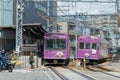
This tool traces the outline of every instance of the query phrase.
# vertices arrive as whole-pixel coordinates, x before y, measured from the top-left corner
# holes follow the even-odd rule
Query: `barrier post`
[[[76,65],[76,69],[79,69],[79,63],[78,58],[75,63]]]
[[[86,68],[86,59],[84,57],[83,61],[84,65],[84,71]]]

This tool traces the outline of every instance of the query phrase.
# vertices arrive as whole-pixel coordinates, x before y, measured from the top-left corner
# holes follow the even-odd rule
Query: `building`
[[[115,47],[120,46],[119,40],[120,40],[119,32],[118,27],[118,22],[117,15],[111,14],[108,14],[104,15],[92,15],[88,17],[92,20],[90,21],[89,19],[89,26],[92,27],[93,27],[93,29],[97,29],[101,32],[100,33],[101,38],[103,38],[109,41],[110,45],[111,43],[110,47]],[[95,30],[94,31],[94,35],[95,35],[97,31]]]
[[[0,0],[0,49],[4,48],[9,49],[14,49],[15,47],[15,42],[16,34],[15,36],[16,20],[16,1],[18,0]],[[48,14],[47,7],[47,1],[33,1],[25,0],[24,5],[23,20],[23,24],[32,24],[37,23],[41,24],[44,29],[48,28],[46,27],[48,15],[46,14]],[[57,14],[56,9],[55,5],[56,7],[56,2],[51,2],[53,1],[49,2],[49,6],[50,10],[49,13],[49,17],[52,16],[58,15]],[[50,30],[53,26],[50,26],[52,27],[49,27]],[[52,21],[49,22],[52,23]]]
[[[69,37],[69,41],[70,51],[71,54],[69,54],[73,56],[71,57],[73,57],[77,56],[75,55],[77,47],[77,42],[76,42],[78,35],[93,35],[98,36],[107,40],[108,40],[110,45],[108,46],[111,47],[115,47],[120,46],[120,37],[119,33],[120,35],[118,28],[117,15],[112,14],[108,14],[104,15],[74,15],[74,17],[68,19],[70,20],[67,23],[66,21],[67,26],[63,24],[60,25],[65,26],[64,28],[57,28],[57,31],[60,32],[64,32],[68,33]],[[62,21],[62,18],[60,18],[61,20],[59,21]],[[62,23],[64,22],[59,22]]]
[[[12,7],[13,3],[14,2],[7,0],[9,1],[5,0],[0,0],[0,49],[5,48],[9,49],[12,48],[13,50],[15,43],[15,29],[12,28],[16,26],[13,25],[13,5]]]

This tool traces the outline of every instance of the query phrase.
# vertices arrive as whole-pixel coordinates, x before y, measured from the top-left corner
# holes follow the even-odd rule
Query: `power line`
[[[115,5],[113,5],[105,9],[100,11],[100,12],[104,13],[103,12],[109,9],[111,9],[111,7],[115,7]]]

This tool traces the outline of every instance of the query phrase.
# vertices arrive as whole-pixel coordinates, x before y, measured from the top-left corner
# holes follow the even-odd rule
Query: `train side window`
[[[97,48],[97,44],[96,43],[92,43],[92,49],[96,49]]]
[[[86,43],[86,49],[90,49],[90,43]]]
[[[84,43],[82,42],[80,42],[79,47],[80,49],[84,49]]]

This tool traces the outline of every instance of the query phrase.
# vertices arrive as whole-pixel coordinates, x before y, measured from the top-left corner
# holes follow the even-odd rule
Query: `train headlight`
[[[63,52],[62,51],[58,51],[57,54],[57,55],[58,58],[62,58],[63,56]]]
[[[89,53],[85,53],[85,58],[89,58],[90,56],[90,54]]]

